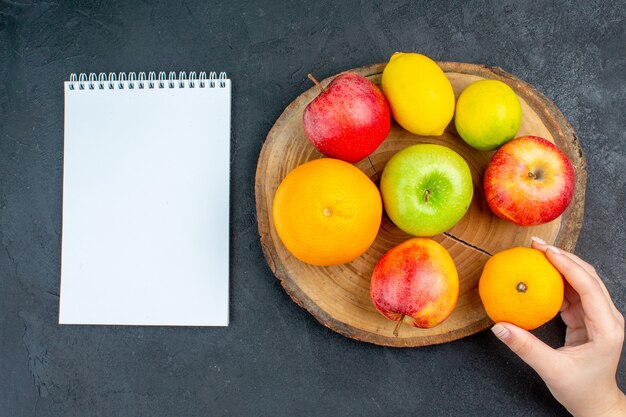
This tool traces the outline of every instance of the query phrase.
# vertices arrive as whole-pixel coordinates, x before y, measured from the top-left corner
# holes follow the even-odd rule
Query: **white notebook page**
[[[122,90],[116,81],[112,89],[106,82],[104,87],[78,89],[78,83],[65,82],[65,125],[61,278],[59,322],[63,324],[162,325],[223,326],[228,325],[229,250],[229,183],[231,80],[224,80],[211,89],[207,81],[202,89],[197,80],[193,89],[186,80],[182,89],[176,80],[174,88],[137,88],[129,89],[129,81]]]

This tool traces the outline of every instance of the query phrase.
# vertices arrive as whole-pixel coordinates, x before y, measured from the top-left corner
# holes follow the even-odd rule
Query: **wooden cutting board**
[[[547,224],[530,227],[519,227],[498,218],[488,208],[482,188],[482,176],[494,151],[478,151],[465,144],[459,137],[452,122],[441,137],[423,137],[407,132],[394,122],[388,137],[371,156],[355,164],[377,184],[385,164],[395,152],[415,143],[437,143],[446,145],[464,157],[473,173],[474,197],[470,208],[461,221],[448,231],[432,238],[444,246],[452,256],[459,272],[460,292],[458,303],[452,315],[440,325],[430,329],[419,329],[404,325],[398,337],[393,336],[394,322],[385,319],[372,304],[369,293],[370,278],[375,264],[387,250],[411,237],[398,229],[385,214],[376,240],[365,254],[348,264],[330,267],[320,267],[306,264],[291,256],[279,239],[272,221],[272,204],[275,191],[282,180],[291,170],[307,161],[323,157],[309,142],[302,128],[302,113],[307,104],[317,96],[319,90],[313,86],[294,100],[284,111],[268,134],[258,160],[255,185],[257,215],[261,244],[269,266],[293,300],[306,309],[322,324],[344,336],[375,344],[399,347],[413,347],[442,343],[458,339],[488,328],[492,323],[485,313],[478,294],[477,285],[483,266],[493,253],[515,246],[529,246],[531,236],[537,236],[567,250],[574,249],[583,220],[585,188],[587,177],[583,153],[573,129],[555,105],[531,86],[500,69],[467,63],[438,62],[450,80],[457,97],[466,86],[479,79],[495,79],[505,82],[517,93],[522,105],[523,120],[517,136],[534,135],[543,137],[555,143],[567,156],[572,163],[576,174],[575,196],[570,206],[562,216]],[[349,71],[365,76],[380,87],[381,74],[385,64],[377,64]],[[333,77],[321,81],[325,87]]]

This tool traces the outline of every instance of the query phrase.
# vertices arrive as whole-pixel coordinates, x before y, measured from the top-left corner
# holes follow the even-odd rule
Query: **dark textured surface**
[[[566,416],[537,376],[488,332],[444,345],[404,350],[377,347],[349,340],[327,330],[290,300],[265,264],[258,241],[253,189],[256,161],[265,136],[285,106],[310,85],[305,75],[312,70],[320,79],[343,70],[385,60],[396,50],[417,50],[437,59],[483,63],[500,67],[534,85],[561,108],[579,136],[588,161],[589,176],[585,220],[576,253],[596,265],[621,311],[626,310],[626,174],[626,43],[625,2],[429,2],[389,1],[376,5],[366,2],[183,1],[179,2],[70,2],[13,0],[0,2],[0,416],[379,416],[383,415],[462,416]],[[63,82],[70,72],[223,69],[234,79],[231,238],[231,325],[227,329],[58,326],[63,124]],[[535,332],[554,346],[563,338],[563,326],[558,319]],[[623,359],[617,376],[623,387],[626,382],[626,366]]]

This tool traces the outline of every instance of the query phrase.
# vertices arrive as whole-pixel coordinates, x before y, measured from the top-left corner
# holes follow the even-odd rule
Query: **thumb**
[[[549,368],[553,367],[557,352],[529,332],[510,323],[500,322],[493,326],[492,330],[495,335],[525,362],[530,366],[544,379]]]

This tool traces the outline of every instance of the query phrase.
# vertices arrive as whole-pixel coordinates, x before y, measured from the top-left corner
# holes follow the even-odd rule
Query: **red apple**
[[[390,110],[386,99],[381,91],[370,81],[365,77],[352,73],[343,73],[334,78],[325,89],[309,74],[310,78],[317,84],[321,92],[315,99],[308,104],[303,113],[303,125],[305,133],[315,148],[327,156],[353,163],[359,161],[372,153],[383,141],[387,136],[390,130]]]
[[[484,191],[489,206],[496,215],[515,224],[525,226],[542,224],[553,220],[563,213],[570,203],[574,194],[575,175],[571,164],[565,155],[552,143],[545,139],[534,136],[525,136],[514,139],[502,146],[493,156],[486,170],[484,178]]]
[[[405,321],[419,328],[429,328],[438,325],[450,315],[456,305],[459,292],[459,281],[457,271],[451,256],[443,246],[433,240],[426,238],[412,238],[389,250],[378,262],[374,269],[370,285],[370,294],[373,302],[378,311],[390,320],[398,321],[394,333],[397,337],[400,325]]]

